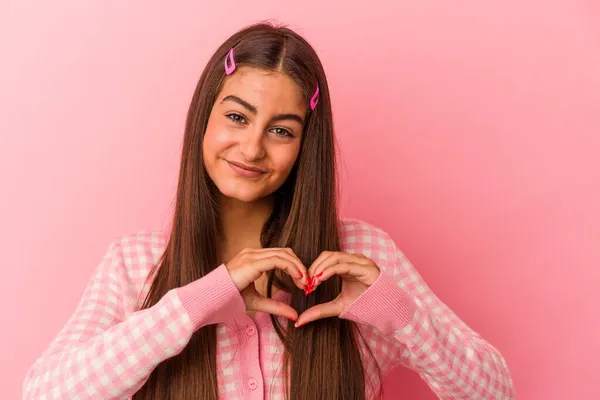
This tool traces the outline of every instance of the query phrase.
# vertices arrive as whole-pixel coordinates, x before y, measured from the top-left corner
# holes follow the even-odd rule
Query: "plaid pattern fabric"
[[[128,235],[112,243],[88,284],[75,312],[47,349],[28,370],[23,386],[23,399],[128,399],[142,386],[155,366],[184,349],[195,329],[211,323],[217,323],[217,376],[221,399],[283,399],[283,348],[267,314],[257,313],[254,318],[238,314],[232,315],[232,309],[241,307],[239,292],[233,292],[224,265],[187,287],[170,290],[154,307],[139,311],[140,300],[149,288],[144,282],[152,266],[157,263],[167,243],[163,231],[152,231]],[[384,375],[393,368],[402,365],[417,371],[440,399],[513,399],[515,395],[510,375],[502,355],[463,322],[433,294],[411,264],[386,233],[362,221],[346,218],[341,221],[341,248],[348,253],[362,253],[375,261],[382,271],[380,278],[339,316],[357,322]],[[376,381],[373,368],[366,367],[370,379]],[[280,291],[275,297],[285,301],[287,295]],[[366,398],[371,398],[372,390],[368,389]]]

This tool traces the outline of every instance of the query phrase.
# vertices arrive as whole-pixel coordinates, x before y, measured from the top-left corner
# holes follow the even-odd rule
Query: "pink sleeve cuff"
[[[359,323],[368,325],[376,328],[383,333],[388,335],[392,335],[397,331],[402,329],[411,322],[417,307],[414,301],[397,286],[392,277],[382,271],[374,283],[343,311],[339,318],[347,319]]]
[[[188,313],[195,328],[198,329],[203,326],[218,323],[222,323],[244,315],[246,311],[245,304],[241,295],[231,278],[227,269],[223,263],[217,268],[198,280],[177,289],[177,293],[184,307]]]

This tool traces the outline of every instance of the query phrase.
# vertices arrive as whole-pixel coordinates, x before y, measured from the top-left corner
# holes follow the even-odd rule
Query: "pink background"
[[[435,292],[472,327],[501,350],[509,363],[520,399],[600,399],[600,375],[597,362],[600,351],[600,160],[600,2],[591,1],[380,1],[362,2],[305,0],[283,5],[283,1],[83,1],[42,2],[7,0],[0,3],[0,179],[2,183],[0,289],[2,308],[0,398],[18,399],[25,370],[44,349],[71,314],[93,270],[112,239],[129,232],[166,226],[175,187],[185,114],[195,83],[210,54],[224,38],[243,25],[270,17],[285,21],[315,44],[329,77],[343,162],[343,214],[364,219],[389,231]],[[388,377],[388,399],[430,399],[435,398],[413,372],[402,370]]]

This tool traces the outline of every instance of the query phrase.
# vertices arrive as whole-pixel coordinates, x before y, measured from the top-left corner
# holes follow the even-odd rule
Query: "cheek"
[[[278,170],[282,173],[288,174],[292,169],[296,161],[299,152],[299,148],[290,148],[285,151],[277,152],[277,156],[274,161],[277,166],[277,170]]]
[[[226,149],[231,146],[232,142],[234,141],[233,136],[224,124],[209,121],[203,140],[203,152],[205,158],[213,158]]]

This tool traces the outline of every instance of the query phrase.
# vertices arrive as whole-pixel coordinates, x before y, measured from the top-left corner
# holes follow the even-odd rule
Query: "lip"
[[[246,177],[257,177],[262,175],[267,172],[258,168],[249,166],[242,163],[235,162],[231,161],[227,161],[231,169],[239,175]]]

